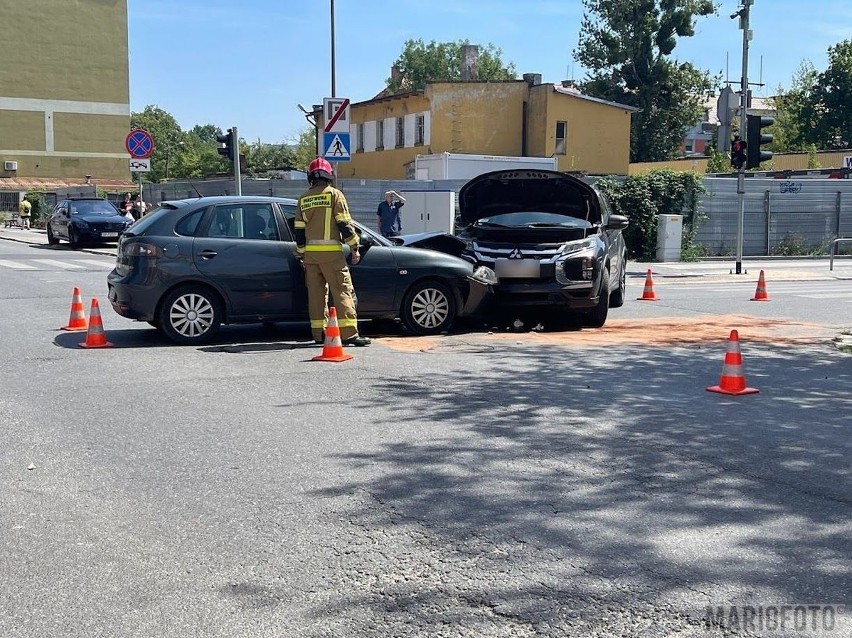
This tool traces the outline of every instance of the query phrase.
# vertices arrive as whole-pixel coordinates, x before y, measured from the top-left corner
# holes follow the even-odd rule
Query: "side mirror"
[[[367,247],[367,246],[371,246],[375,245],[374,238],[370,235],[364,235],[360,236],[360,245]]]
[[[616,214],[611,214],[605,228],[609,230],[620,230],[628,227],[629,223],[629,219],[625,216]]]

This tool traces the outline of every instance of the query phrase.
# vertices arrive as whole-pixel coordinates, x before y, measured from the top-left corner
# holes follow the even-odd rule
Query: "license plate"
[[[540,278],[541,274],[541,268],[540,261],[535,259],[507,259],[501,258],[496,260],[495,267],[495,273],[498,278]]]
[[[101,235],[102,238],[114,238],[118,237],[119,233],[117,232],[102,232]]]

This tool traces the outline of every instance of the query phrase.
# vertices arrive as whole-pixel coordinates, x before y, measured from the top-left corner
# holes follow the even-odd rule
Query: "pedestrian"
[[[310,187],[298,200],[295,224],[297,250],[305,270],[305,280],[308,292],[308,307],[312,334],[315,342],[324,343],[323,331],[327,323],[327,288],[330,290],[338,316],[338,324],[343,345],[366,346],[371,343],[370,339],[359,335],[358,331],[354,289],[343,251],[343,243],[350,247],[352,264],[357,265],[361,258],[359,247],[360,239],[353,226],[346,199],[341,191],[331,186],[333,171],[331,163],[322,158],[315,158],[308,167],[308,180]]]
[[[385,192],[384,199],[379,205],[377,210],[378,222],[378,230],[383,236],[389,238],[401,234],[402,228],[400,212],[400,208],[404,205],[406,200],[400,194],[393,190]]]
[[[30,223],[32,208],[31,204],[27,199],[22,199],[19,204],[19,215],[22,229],[30,229]]]
[[[147,209],[147,205],[146,204],[139,193],[135,193],[132,197],[132,215],[135,220],[140,219],[145,213]]]
[[[123,214],[133,216],[132,212],[133,205],[130,193],[125,193],[124,197],[121,204],[120,209]]]

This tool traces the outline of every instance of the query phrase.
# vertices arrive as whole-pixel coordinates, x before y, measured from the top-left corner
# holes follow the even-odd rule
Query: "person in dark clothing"
[[[402,228],[400,212],[400,208],[404,205],[406,200],[400,194],[392,190],[386,192],[384,200],[379,205],[377,210],[378,222],[378,231],[385,237],[393,237],[401,234]]]

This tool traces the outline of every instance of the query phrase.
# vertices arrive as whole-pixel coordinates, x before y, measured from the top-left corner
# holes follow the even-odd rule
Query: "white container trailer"
[[[417,155],[413,162],[413,170],[409,170],[409,176],[417,180],[469,179],[488,172],[507,169],[558,170],[556,157],[524,157],[445,153],[426,155]]]

